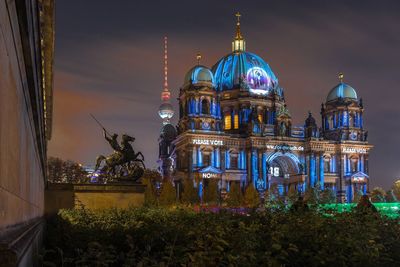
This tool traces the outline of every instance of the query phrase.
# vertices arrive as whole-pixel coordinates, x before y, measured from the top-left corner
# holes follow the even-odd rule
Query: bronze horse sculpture
[[[119,135],[115,134],[111,135],[103,128],[104,136],[110,145],[114,150],[114,152],[108,156],[100,155],[97,157],[96,162],[95,172],[99,169],[101,164],[104,162],[104,165],[101,170],[101,173],[113,179],[117,179],[121,178],[130,179],[135,181],[141,177],[145,169],[144,158],[143,154],[140,152],[135,153],[131,144],[130,143],[135,141],[135,138],[125,134],[123,134],[121,139],[121,143],[119,144],[117,139]]]

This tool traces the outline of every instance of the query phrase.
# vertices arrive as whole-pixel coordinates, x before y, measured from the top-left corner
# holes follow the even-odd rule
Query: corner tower
[[[339,73],[339,84],[332,88],[327,97],[325,104],[322,104],[321,111],[323,127],[322,127],[324,138],[329,140],[340,141],[366,141],[367,137],[367,131],[364,130],[363,123],[363,115],[364,109],[362,99],[358,99],[357,93],[355,89],[343,81],[344,77],[343,73]]]
[[[364,110],[362,99],[358,97],[356,90],[351,86],[344,82],[344,77],[343,73],[339,73],[339,83],[329,91],[325,104],[321,105],[322,127],[322,134],[324,139],[335,143],[337,148],[337,153],[333,162],[333,169],[337,172],[338,176],[336,183],[338,202],[352,202],[356,195],[362,195],[367,193],[369,185],[369,176],[368,161],[369,151],[372,147],[367,141],[368,133],[364,128],[363,116]]]

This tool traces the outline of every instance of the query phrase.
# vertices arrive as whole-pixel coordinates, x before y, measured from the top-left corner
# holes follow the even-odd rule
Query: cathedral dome
[[[326,101],[327,102],[333,101],[340,98],[345,98],[355,100],[357,100],[357,95],[356,90],[346,83],[340,82],[339,84],[332,89],[331,90],[328,95]]]
[[[214,80],[213,74],[211,70],[207,67],[201,65],[197,65],[192,68],[186,73],[184,81],[184,85],[186,85],[190,83],[193,84],[207,83],[212,85]]]
[[[221,91],[235,89],[239,88],[248,90],[252,93],[261,95],[265,95],[278,87],[278,80],[267,63],[262,58],[255,54],[243,51],[234,51],[219,60],[212,68],[214,75],[215,83],[217,90]]]

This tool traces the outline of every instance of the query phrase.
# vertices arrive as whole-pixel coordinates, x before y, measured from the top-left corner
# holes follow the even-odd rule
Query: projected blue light
[[[320,174],[320,181],[319,179],[320,187],[323,191],[324,189],[324,158],[321,154],[320,157],[320,163],[319,168],[320,172],[319,176]]]
[[[245,52],[239,53],[231,53],[219,60],[212,68],[214,75],[214,80],[218,91],[235,89],[240,87],[246,90],[254,89],[257,94],[257,90],[261,90],[260,92],[272,90],[278,85],[278,80],[267,63],[261,58],[253,53]]]

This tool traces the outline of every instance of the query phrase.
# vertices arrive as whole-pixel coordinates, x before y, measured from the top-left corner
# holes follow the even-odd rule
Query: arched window
[[[259,123],[263,123],[263,115],[262,114],[258,114],[258,119]]]
[[[350,114],[349,119],[349,125],[347,126],[351,127],[354,126],[354,114]]]
[[[230,168],[233,169],[238,169],[238,154],[236,153],[231,153],[230,156]]]
[[[185,110],[186,114],[190,114],[191,112],[191,107],[190,109],[191,104],[191,100],[189,99],[186,100]]]
[[[224,126],[225,130],[230,130],[231,128],[231,115],[229,113],[225,113],[224,120]]]
[[[209,103],[207,99],[203,99],[201,103],[202,103],[202,110],[201,108],[202,114],[210,114],[210,107]]]
[[[235,114],[234,117],[234,129],[238,129],[239,127],[239,118],[238,114]]]
[[[211,157],[210,152],[206,151],[204,151],[203,154],[203,166],[210,166],[211,164]]]
[[[353,173],[357,171],[358,159],[357,157],[352,157],[350,160],[350,171],[353,172]]]
[[[358,127],[358,114],[356,113],[354,113],[353,121],[353,125],[354,127]]]
[[[331,159],[328,157],[324,157],[324,173],[330,173],[330,163]]]
[[[182,102],[179,108],[180,108],[179,113],[181,119],[185,114],[184,113],[184,111],[187,115],[187,112],[185,112],[186,104],[186,102]]]

